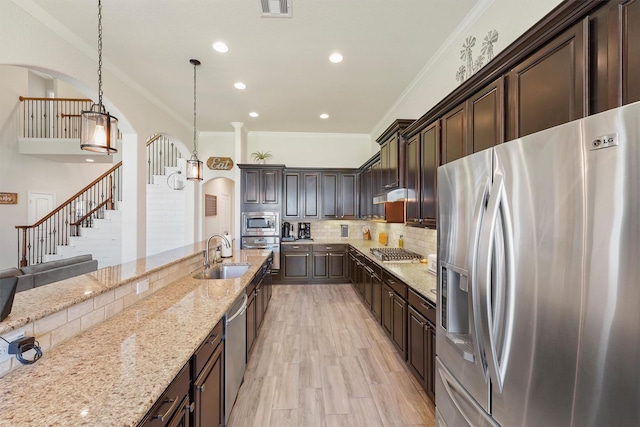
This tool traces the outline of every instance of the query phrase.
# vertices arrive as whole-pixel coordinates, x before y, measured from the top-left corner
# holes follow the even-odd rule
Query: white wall
[[[97,54],[95,46],[88,46],[70,33],[60,29],[60,25],[52,18],[42,14],[35,3],[24,3],[21,8],[11,1],[1,1],[0,8],[1,23],[0,28],[0,38],[3,42],[3,47],[0,51],[0,65],[15,65],[43,72],[69,84],[85,97],[97,100],[96,60]],[[109,112],[119,118],[119,127],[123,131],[125,143],[130,145],[122,148],[122,152],[137,153],[140,149],[132,150],[130,144],[142,144],[151,135],[158,133],[170,134],[175,143],[190,141],[192,132],[191,122],[177,119],[178,115],[157,100],[152,93],[147,92],[106,60],[103,66],[103,76],[104,104]],[[76,182],[88,182],[100,173],[90,173],[91,179],[83,178],[84,167],[77,165],[34,163],[16,154],[16,150],[9,148],[15,142],[15,125],[5,116],[6,112],[13,113],[18,103],[17,96],[28,94],[27,79],[23,77],[22,87],[13,87],[3,78],[1,82],[0,143],[2,150],[0,177],[0,191],[13,191],[6,186],[18,177],[24,181],[10,185],[26,195],[26,189],[41,191],[45,190],[36,184],[49,185],[59,191],[64,191],[70,187],[68,182],[57,178],[72,175],[74,184],[70,192],[78,191]],[[124,205],[123,224],[127,224],[127,230],[123,230],[123,255],[127,260],[144,256],[145,238],[145,174],[136,172],[146,166],[146,161],[138,156],[131,158],[124,156],[124,179],[133,191],[126,191],[129,199]],[[4,222],[4,214],[23,215],[26,219],[26,213],[15,213],[22,208],[18,206],[11,209],[2,209],[2,224],[9,223],[10,227],[0,226],[1,266],[16,265],[13,253],[17,254],[16,233],[7,231],[13,224],[22,222],[13,217]],[[61,201],[63,197],[58,196],[56,200]]]
[[[55,194],[56,203],[60,204],[73,195],[85,185],[107,170],[112,165],[99,163],[73,164],[56,162],[19,153],[18,142],[17,116],[20,105],[18,97],[28,94],[28,71],[24,68],[0,65],[0,127],[0,192],[9,192],[18,193],[18,205],[0,205],[0,269],[18,265],[17,231],[14,225],[27,225],[27,195],[29,191]]]
[[[267,162],[273,164],[284,164],[288,167],[319,167],[356,168],[373,155],[370,135],[361,134],[331,134],[309,133],[259,132],[249,132],[248,136],[246,156],[243,160],[244,163],[252,163],[251,154],[256,151],[269,151],[274,156]]]

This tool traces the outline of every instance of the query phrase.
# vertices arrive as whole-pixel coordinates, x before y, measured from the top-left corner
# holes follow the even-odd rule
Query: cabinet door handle
[[[430,306],[425,302],[421,302],[421,305],[426,308],[430,310],[432,310],[435,309]]]
[[[216,333],[214,334],[212,334],[209,338],[209,340],[207,340],[207,344],[215,344],[216,341],[218,337],[218,334]]]
[[[192,413],[194,412],[195,408],[195,402],[192,402],[188,407],[189,411]]]
[[[393,292],[388,292],[389,296],[392,297],[393,297]]]
[[[163,403],[171,403],[171,404],[168,410],[163,414],[157,414],[153,416],[154,419],[158,419],[163,422],[163,421],[173,413],[179,402],[177,397],[173,398],[166,398]]]
[[[391,279],[387,279],[387,283],[391,284],[395,284],[396,283],[395,281]]]
[[[293,246],[293,249],[299,249],[299,246]]]
[[[198,391],[203,392],[205,391],[206,385],[207,384],[203,384],[197,387],[198,389]]]

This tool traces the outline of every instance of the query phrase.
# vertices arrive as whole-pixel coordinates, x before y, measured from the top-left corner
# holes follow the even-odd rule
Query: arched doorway
[[[236,222],[234,204],[235,182],[229,178],[219,177],[207,181],[203,185],[202,192],[204,212],[202,229],[203,231],[203,239],[205,239],[213,234],[227,234],[232,235]],[[234,244],[234,248],[239,249],[239,236],[232,236],[237,241]],[[211,204],[215,202],[216,206],[214,211]]]

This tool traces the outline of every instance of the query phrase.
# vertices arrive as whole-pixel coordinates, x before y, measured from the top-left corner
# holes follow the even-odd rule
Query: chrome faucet
[[[211,240],[215,237],[220,237],[222,240],[222,244],[227,248],[231,248],[231,244],[227,238],[225,236],[217,234],[212,234],[208,239],[206,245],[206,247],[203,264],[206,270],[210,268],[210,255],[209,251],[210,245]]]

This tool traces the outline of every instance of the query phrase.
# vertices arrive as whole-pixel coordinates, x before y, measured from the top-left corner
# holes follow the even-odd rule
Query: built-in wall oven
[[[242,237],[241,242],[242,249],[260,249],[269,250],[273,251],[273,261],[272,270],[279,270],[280,264],[280,238],[277,236],[264,236],[262,237]]]
[[[280,232],[280,216],[279,212],[242,212],[242,236],[279,236]]]

